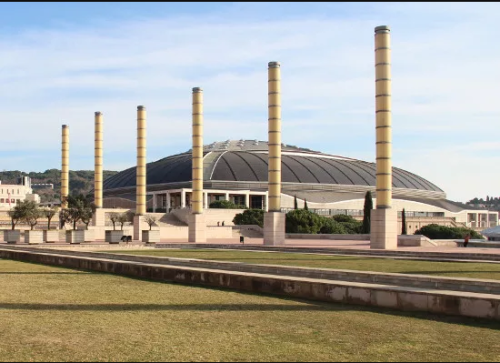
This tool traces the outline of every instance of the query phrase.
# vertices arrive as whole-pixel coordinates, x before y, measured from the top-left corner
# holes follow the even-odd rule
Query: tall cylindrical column
[[[391,65],[390,30],[388,26],[379,26],[375,28],[375,50],[376,102],[376,209],[386,209],[391,208],[392,200],[392,142],[391,119]]]
[[[97,208],[102,208],[103,204],[102,197],[103,199],[103,135],[102,124],[103,120],[101,112],[95,112],[95,161],[94,184],[94,202]]]
[[[281,212],[281,87],[280,62],[269,62],[268,67],[268,144],[269,150],[268,155],[269,159],[268,163],[269,207],[269,212]]]
[[[192,89],[192,202],[192,214],[203,214],[203,92],[201,88],[196,87]]]
[[[144,106],[137,106],[137,157],[136,180],[136,215],[144,215],[146,212],[146,110]]]
[[[65,202],[65,198],[69,196],[69,125],[62,125],[62,150],[61,181],[61,208],[63,209],[67,208],[67,202]]]

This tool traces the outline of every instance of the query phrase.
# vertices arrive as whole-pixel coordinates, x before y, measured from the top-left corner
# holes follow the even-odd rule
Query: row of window
[[[5,198],[0,198],[0,204],[3,203],[9,203],[9,199],[7,198],[3,199]],[[21,202],[20,201],[20,199],[10,199],[10,203],[12,204]]]
[[[4,189],[0,189],[0,194],[4,194]],[[5,189],[5,194],[8,194],[9,193],[9,189]],[[11,194],[15,194],[15,189],[12,189],[11,192]],[[17,192],[18,196],[20,194],[20,190],[18,189],[17,188]]]

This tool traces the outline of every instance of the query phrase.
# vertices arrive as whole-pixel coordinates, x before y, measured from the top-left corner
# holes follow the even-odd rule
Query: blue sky
[[[450,199],[464,201],[477,196],[500,196],[498,185],[500,158],[499,124],[500,114],[500,47],[497,40],[500,29],[498,3],[0,3],[0,105],[3,119],[0,164],[2,170],[40,171],[60,167],[61,124],[69,124],[71,138],[70,169],[93,169],[93,115],[96,110],[104,113],[104,169],[121,170],[135,165],[136,106],[145,105],[148,112],[148,162],[191,148],[191,88],[197,86],[204,88],[205,106],[205,144],[230,139],[267,139],[267,62],[278,61],[282,64],[283,142],[334,154],[374,161],[374,76],[373,27],[387,24],[392,28],[393,128],[394,165],[423,176],[446,191]]]

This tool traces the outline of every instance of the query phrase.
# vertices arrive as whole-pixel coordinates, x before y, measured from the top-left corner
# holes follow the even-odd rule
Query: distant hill
[[[493,197],[487,196],[485,201],[483,198],[477,198],[477,197],[467,202],[466,204],[477,207],[486,208],[490,210],[495,210],[500,211],[500,198],[498,197]]]
[[[60,179],[60,175],[61,171],[57,169],[49,169],[42,173],[32,172],[28,173],[16,170],[17,171],[6,171],[0,172],[0,179],[3,184],[17,184],[17,178],[24,176],[30,177],[32,184],[43,184],[45,183],[54,185],[54,189],[42,189],[33,191],[41,196],[41,202],[47,202],[58,201],[60,196],[60,190],[61,186]],[[94,186],[94,170],[83,170],[73,171],[69,170],[69,186],[71,195],[86,194],[90,192]],[[104,180],[118,173],[117,171],[111,171],[103,170],[103,177]]]

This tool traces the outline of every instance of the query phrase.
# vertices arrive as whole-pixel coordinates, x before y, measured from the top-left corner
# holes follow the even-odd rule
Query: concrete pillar
[[[166,195],[166,207],[167,213],[168,213],[171,207],[171,196],[169,192],[167,192]]]
[[[95,147],[94,145],[95,153],[95,161],[94,184],[94,203],[98,209],[103,207],[103,132],[102,123],[103,121],[101,112],[95,112]]]
[[[191,202],[192,208],[188,225],[189,229],[188,242],[206,242],[206,225],[205,216],[203,213],[203,92],[201,88],[196,87],[192,89],[192,193]]]
[[[144,106],[137,106],[137,157],[136,180],[136,217],[142,217],[146,212],[146,110]],[[134,218],[134,240],[140,240],[142,237],[142,218]]]
[[[268,192],[266,204],[268,212],[264,215],[264,245],[283,245],[285,242],[285,214],[281,212],[281,83],[280,62],[269,62],[268,67],[268,143],[269,147],[268,156]]]
[[[185,208],[186,206],[186,192],[183,188],[181,191],[181,208]]]
[[[246,207],[250,209],[250,195],[248,191],[245,195],[245,203]]]
[[[391,69],[390,30],[388,26],[379,26],[375,28],[375,49],[376,127],[376,209],[372,210],[371,215],[371,226],[370,247],[376,249],[397,249],[397,211],[392,208],[392,164],[391,99]]]
[[[225,193],[225,200],[228,201],[229,201],[229,193]]]
[[[208,192],[205,192],[204,195],[204,205],[205,207],[203,208],[207,209],[209,208],[208,197]]]
[[[157,194],[153,194],[153,205],[152,207],[153,213],[156,213],[157,206],[157,202],[158,196]]]
[[[61,208],[66,210],[67,206],[67,202],[65,202],[65,198],[67,198],[69,194],[69,125],[62,125],[62,147],[61,180]]]

